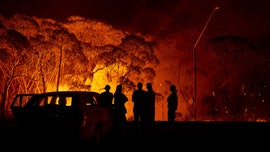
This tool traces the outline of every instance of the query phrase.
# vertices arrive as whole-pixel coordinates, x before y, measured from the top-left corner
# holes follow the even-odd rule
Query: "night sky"
[[[246,38],[263,47],[267,47],[270,40],[270,0],[225,0],[221,1],[213,0],[127,0],[68,0],[70,1],[62,0],[0,0],[0,12],[5,16],[9,16],[15,13],[22,13],[31,16],[50,18],[61,21],[65,21],[67,17],[74,15],[78,15],[86,18],[100,20],[121,29],[158,36],[162,33],[173,33],[176,31],[181,31],[192,27],[199,32],[203,27],[212,11],[215,6],[221,6],[220,10],[215,14],[207,30],[207,36],[214,37],[214,36],[235,35]]]

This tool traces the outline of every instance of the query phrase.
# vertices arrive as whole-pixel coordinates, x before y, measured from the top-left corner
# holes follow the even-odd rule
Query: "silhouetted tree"
[[[5,113],[6,107],[10,106],[9,105],[7,101],[10,101],[16,94],[19,88],[19,77],[23,77],[23,74],[25,79],[28,75],[24,75],[24,70],[20,67],[27,67],[27,65],[25,66],[27,58],[27,51],[30,47],[29,42],[26,37],[17,31],[12,29],[10,30],[4,30],[1,34],[0,42],[1,41],[0,47],[0,51],[1,55],[0,62],[1,87],[1,103],[0,112],[2,118],[5,118]]]
[[[127,35],[120,30],[116,30],[110,26],[101,22],[89,20],[76,16],[69,17],[67,22],[63,23],[50,19],[34,17],[29,17],[25,15],[17,14],[9,18],[0,18],[2,23],[1,30],[1,54],[8,58],[2,59],[9,62],[1,64],[3,73],[10,74],[2,80],[10,83],[10,79],[14,80],[14,75],[19,76],[13,84],[18,86],[13,90],[15,95],[17,93],[33,93],[50,91],[54,90],[57,85],[65,85],[73,90],[91,90],[91,83],[99,81],[94,80],[94,74],[106,70],[104,77],[105,83],[112,82],[123,84],[126,91],[133,89],[134,81],[141,79],[151,82],[155,76],[155,72],[154,68],[159,62],[154,53],[154,42],[149,42],[139,36],[131,35]],[[12,68],[6,69],[2,68],[8,64]],[[2,88],[7,88],[7,84]],[[5,95],[2,100],[7,96]]]

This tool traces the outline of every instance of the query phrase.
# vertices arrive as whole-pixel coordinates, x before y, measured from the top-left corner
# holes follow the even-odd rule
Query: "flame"
[[[105,91],[104,88],[107,84],[111,86],[110,92],[114,93],[117,85],[119,84],[118,82],[119,74],[120,76],[126,73],[127,71],[125,67],[120,65],[116,66],[112,66],[114,65],[107,67],[100,70],[94,74],[92,83],[91,84],[91,91],[99,92],[100,93],[104,91]],[[128,120],[132,119],[133,117],[133,110],[132,112],[133,106],[133,102],[131,102],[131,97],[130,93],[126,92],[124,92],[125,94],[128,98],[129,99],[128,102],[126,102],[125,106],[127,110],[126,116]],[[102,66],[98,64],[94,70],[98,69]],[[122,89],[125,90],[125,88]]]
[[[111,86],[110,92],[114,93],[117,85],[119,84],[118,81],[119,75],[123,74],[128,71],[126,71],[124,66],[110,66],[102,69],[101,67],[103,67],[101,65],[97,65],[95,69],[92,71],[96,71],[93,76],[93,80],[92,80],[89,78],[86,80],[84,85],[89,86],[91,86],[89,91],[93,91],[96,92],[101,93],[105,91],[105,89],[104,89],[107,84]],[[133,102],[131,102],[131,93],[127,93],[126,96],[127,96],[129,100],[125,105],[127,109],[127,113],[126,115],[129,120],[133,118],[133,112],[132,110],[133,106]],[[66,83],[62,81],[60,85],[59,83],[58,91],[70,91],[71,86],[66,82]],[[49,83],[47,90],[48,92],[52,91],[56,91],[56,85],[51,83],[50,85]],[[117,71],[115,72],[108,72],[110,71]],[[101,69],[102,70],[97,70],[97,69]]]
[[[104,91],[105,91],[104,88],[107,84],[111,86],[110,92],[115,92],[115,89],[118,84],[118,78],[126,73],[127,71],[126,67],[119,65],[116,66],[114,65],[109,66],[105,68],[102,68],[102,65],[97,65],[93,71],[96,71],[97,69],[101,69],[94,73],[93,80],[91,84],[91,91],[99,92],[100,93]]]

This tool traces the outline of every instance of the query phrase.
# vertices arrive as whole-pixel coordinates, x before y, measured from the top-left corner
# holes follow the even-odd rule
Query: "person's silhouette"
[[[152,82],[151,84],[150,82],[146,84],[147,92],[147,101],[146,105],[147,103],[146,109],[147,121],[151,122],[155,121],[155,93],[152,87]]]
[[[171,93],[168,97],[167,99],[168,115],[168,121],[170,122],[174,122],[175,120],[175,116],[177,109],[178,105],[178,101],[177,90],[175,85],[171,85],[170,88]]]
[[[125,122],[126,120],[126,115],[127,111],[125,105],[125,104],[128,100],[128,99],[126,95],[122,93],[122,85],[118,84],[120,85],[117,85],[116,90],[114,94],[114,111],[115,117],[117,122]]]
[[[111,87],[109,86],[111,85],[106,85],[104,89],[106,90],[100,94],[99,101],[101,106],[108,107],[112,106],[113,100],[113,93],[110,92]]]
[[[146,99],[147,101],[146,96],[146,91],[142,89],[143,85],[140,81],[137,85],[137,90],[134,90],[132,96],[133,108],[134,122],[145,121],[145,109]]]

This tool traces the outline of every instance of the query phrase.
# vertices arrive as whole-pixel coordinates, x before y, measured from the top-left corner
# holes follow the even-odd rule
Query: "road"
[[[160,121],[150,124],[136,124],[133,122],[128,122],[117,127],[107,136],[102,139],[101,143],[94,145],[84,141],[81,141],[73,143],[60,143],[49,143],[54,137],[44,140],[39,138],[35,138],[29,139],[30,136],[22,136],[15,124],[11,122],[1,123],[1,142],[10,149],[19,147],[27,150],[36,147],[45,147],[49,149],[52,148],[59,148],[64,146],[66,149],[75,148],[84,150],[88,148],[91,149],[99,149],[124,150],[126,149],[143,151],[144,149],[161,150],[165,150],[183,148],[191,150],[195,150],[199,148],[203,150],[212,150],[219,148],[231,150],[231,148],[240,148],[243,150],[252,147],[257,149],[262,148],[262,149],[269,148],[269,137],[270,122],[214,122],[192,121],[182,121],[173,123]]]
[[[115,139],[110,139],[109,142],[112,142],[112,145],[122,144],[127,145],[135,145],[149,147],[153,147],[157,146],[161,148],[168,147],[179,147],[198,148],[193,145],[202,145],[206,146],[217,145],[226,147],[231,146],[252,145],[258,145],[263,146],[263,144],[270,136],[269,128],[270,130],[270,123],[240,122],[208,122],[192,121],[188,122],[186,121],[184,122],[177,122],[172,124],[167,122],[155,122],[154,124],[144,125],[136,125],[133,123],[128,123],[117,129],[119,129],[113,137]]]

